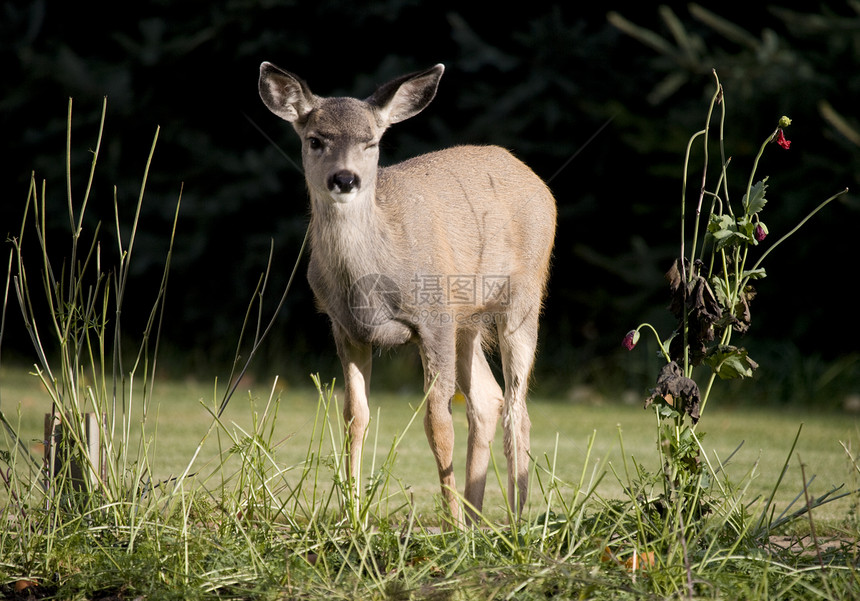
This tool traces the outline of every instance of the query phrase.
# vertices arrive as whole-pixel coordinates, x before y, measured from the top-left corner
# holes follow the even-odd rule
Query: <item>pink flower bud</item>
[[[758,242],[762,242],[767,236],[767,232],[761,224],[757,224],[754,230],[754,234],[755,238]]]
[[[630,330],[625,336],[622,342],[622,346],[628,350],[632,350],[636,345],[638,341],[640,335],[638,330]]]
[[[787,150],[790,148],[791,141],[786,139],[784,135],[783,130],[780,128],[777,135],[776,141],[778,145]]]

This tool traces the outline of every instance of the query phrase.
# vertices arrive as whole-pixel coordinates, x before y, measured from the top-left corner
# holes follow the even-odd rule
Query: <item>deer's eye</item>
[[[310,137],[307,141],[309,149],[316,150],[322,149],[323,145],[322,141],[316,137]]]

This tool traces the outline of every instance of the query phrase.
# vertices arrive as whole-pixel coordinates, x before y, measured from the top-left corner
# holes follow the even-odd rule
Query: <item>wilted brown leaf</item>
[[[646,401],[645,408],[649,407],[656,398],[661,397],[669,404],[679,410],[683,409],[690,417],[694,424],[698,422],[700,415],[700,405],[701,401],[699,388],[695,381],[684,376],[678,364],[673,361],[664,366],[658,375],[656,388],[652,390],[652,394]],[[682,401],[682,407],[675,403],[676,398]]]
[[[694,366],[700,363],[706,351],[706,343],[713,341],[715,337],[715,325],[723,317],[723,310],[713,291],[705,278],[696,274],[687,282],[686,267],[689,263],[685,260],[682,267],[680,258],[676,260],[665,276],[669,283],[671,298],[669,309],[679,322],[678,332],[683,330],[685,315],[687,328],[687,341],[680,337],[673,339],[670,349],[671,355],[676,359],[682,357],[684,341],[689,347],[691,360]]]

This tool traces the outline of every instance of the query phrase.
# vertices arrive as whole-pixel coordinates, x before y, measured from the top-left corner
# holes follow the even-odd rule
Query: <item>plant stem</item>
[[[710,123],[713,113],[714,106],[722,95],[722,88],[717,77],[717,89],[712,97],[707,116],[704,132],[703,150],[704,154],[701,185],[697,204],[692,242],[692,248],[690,254],[690,268],[689,279],[692,279],[694,272],[694,261],[698,240],[701,210],[703,201],[706,191],[706,184],[709,161],[709,151],[708,144],[710,128]],[[682,210],[682,231],[683,229],[683,208]],[[716,73],[714,70],[714,75],[716,79]],[[683,230],[682,232],[682,241],[683,239]]]
[[[847,193],[849,189],[845,188],[830,197],[821,203],[803,219],[791,230],[784,235],[761,255],[750,271],[754,272],[768,255],[778,246],[797,231],[814,215],[835,199]],[[745,281],[749,278],[747,277]]]

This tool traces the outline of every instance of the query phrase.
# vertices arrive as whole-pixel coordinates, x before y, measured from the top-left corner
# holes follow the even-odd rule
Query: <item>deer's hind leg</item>
[[[539,307],[531,307],[522,311],[508,313],[498,324],[499,343],[503,366],[505,386],[505,392],[502,414],[504,433],[504,445],[508,471],[508,498],[509,504],[515,515],[519,516],[527,498],[531,423],[527,406],[527,392],[537,344]]]
[[[488,364],[482,346],[480,330],[460,330],[457,337],[457,388],[465,395],[468,424],[468,444],[467,448],[465,498],[467,504],[465,511],[469,523],[476,524],[478,512],[482,510],[490,452],[490,445],[494,437],[497,424],[502,409],[503,393]]]

